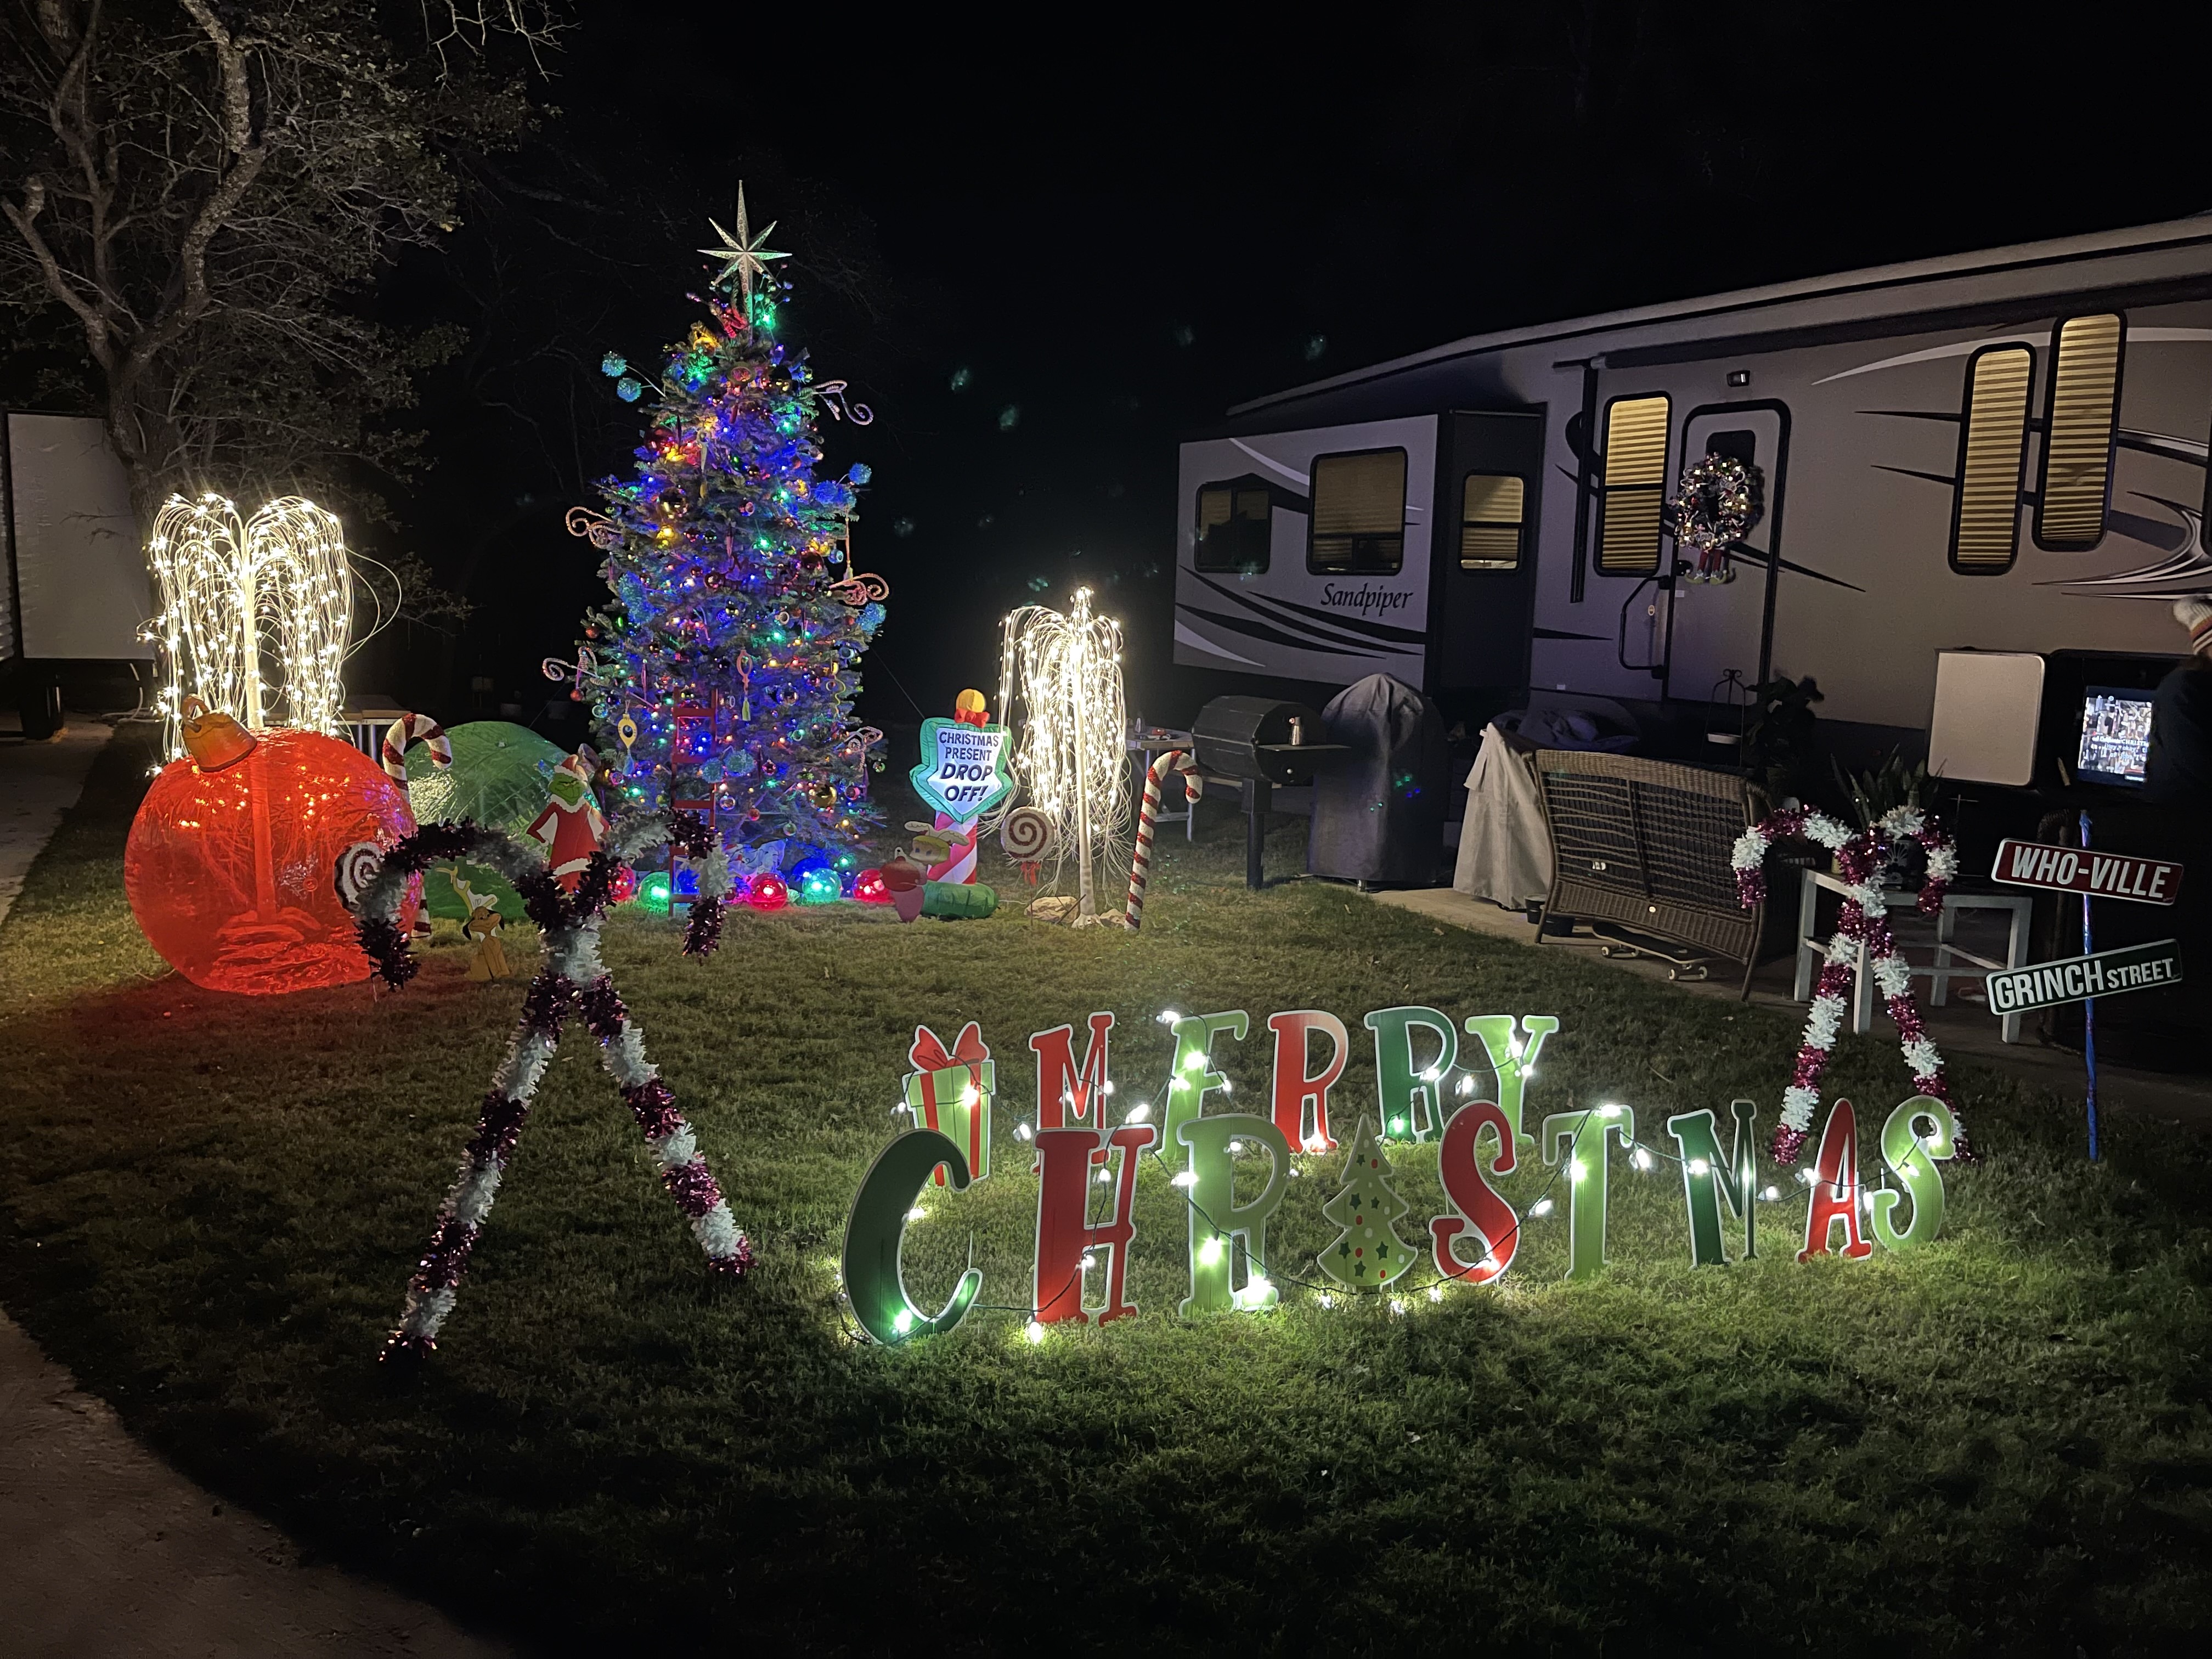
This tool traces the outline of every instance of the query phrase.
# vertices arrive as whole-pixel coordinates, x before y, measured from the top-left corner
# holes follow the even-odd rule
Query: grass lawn
[[[1388,1307],[1288,1285],[1279,1311],[1186,1324],[1182,1199],[1159,1165],[1140,1177],[1131,1320],[1024,1341],[1036,1187],[1011,1128],[1031,1099],[1029,1032],[1113,1008],[1120,1106],[1155,1090],[1168,1060],[1158,1011],[1328,1009],[1347,1020],[1391,1004],[1560,1016],[1528,1110],[1625,1101],[1650,1145],[1668,1114],[1753,1097],[1769,1131],[1798,1036],[1791,1017],[1680,994],[1578,958],[1474,937],[1314,883],[1243,891],[1241,837],[1164,849],[1142,936],[1041,927],[1010,907],[988,921],[902,927],[879,908],[734,915],[711,961],[681,959],[670,923],[626,913],[607,927],[606,958],[760,1258],[744,1282],[712,1281],[579,1024],[550,1073],[435,1358],[411,1379],[374,1363],[520,1002],[520,986],[466,983],[465,947],[442,932],[413,986],[251,1000],[202,992],[163,969],[124,904],[118,862],[144,757],[129,736],[113,744],[0,935],[0,1301],[178,1467],[333,1558],[526,1638],[590,1651],[1212,1651],[1662,1649],[2153,1651],[2212,1626],[2211,1159],[2202,1139],[2122,1119],[2100,1167],[2083,1162],[2077,1106],[1966,1064],[1954,1070],[1982,1164],[1948,1167],[1945,1237],[1920,1255],[1796,1264],[1802,1203],[1765,1205],[1758,1260],[1692,1271],[1680,1181],[1615,1161],[1607,1274],[1566,1284],[1565,1207],[1538,1221],[1505,1281]],[[849,1199],[886,1139],[915,1024],[951,1036],[980,1018],[1002,1085],[994,1173],[913,1227],[907,1254],[916,1301],[934,1307],[975,1248],[984,1304],[955,1333],[890,1351],[853,1342],[834,1276]],[[1307,1158],[1270,1236],[1279,1280],[1311,1273],[1340,1158]],[[1890,1041],[1844,1037],[1830,1088],[1860,1103],[1862,1157],[1910,1083]],[[1439,1208],[1433,1145],[1393,1152],[1409,1243]],[[1270,1049],[1266,1030],[1224,1053],[1241,1108],[1264,1103]],[[1343,1137],[1373,1087],[1359,1045],[1337,1098]],[[1532,1158],[1504,1187],[1524,1207],[1551,1178]]]

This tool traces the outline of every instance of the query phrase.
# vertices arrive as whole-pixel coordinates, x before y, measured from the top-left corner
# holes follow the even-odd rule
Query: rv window
[[[1597,567],[1602,574],[1651,576],[1659,571],[1670,402],[1664,395],[1613,399],[1607,410]]]
[[[1461,528],[1460,565],[1464,571],[1510,570],[1516,568],[1520,561],[1523,519],[1524,483],[1518,476],[1470,472],[1464,479]]]
[[[1401,448],[1316,457],[1310,474],[1311,507],[1308,566],[1314,574],[1393,574],[1402,568],[1407,453]]]
[[[2033,351],[2026,346],[2008,345],[1982,349],[1968,361],[1950,555],[1951,568],[1961,574],[2000,574],[2012,568],[2016,555],[2020,490],[2027,441],[2028,398],[2033,366]]]
[[[2107,313],[2064,319],[2055,332],[2040,467],[2040,485],[2034,532],[2038,546],[2051,550],[2079,551],[2094,548],[2104,536],[2109,495],[2125,329],[2122,316]]]
[[[1257,574],[1268,569],[1272,514],[1270,495],[1264,485],[1208,484],[1199,491],[1194,564],[1196,570]]]

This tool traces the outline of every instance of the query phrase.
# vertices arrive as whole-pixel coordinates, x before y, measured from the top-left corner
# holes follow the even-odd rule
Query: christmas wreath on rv
[[[1762,517],[1761,478],[1757,466],[1714,452],[1684,470],[1675,495],[1668,501],[1678,548],[1685,552],[1695,550],[1697,565],[1685,575],[1692,582],[1720,583],[1734,581],[1735,573],[1727,559],[1729,551]]]

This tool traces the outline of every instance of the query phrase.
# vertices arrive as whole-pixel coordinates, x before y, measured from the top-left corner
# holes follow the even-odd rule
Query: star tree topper
[[[776,226],[774,221],[756,236],[750,233],[742,182],[738,191],[735,235],[710,218],[710,226],[722,240],[722,246],[696,250],[726,261],[714,280],[716,286],[726,284],[736,275],[749,311],[754,276],[766,274],[767,262],[788,257],[787,253],[767,249],[763,245]]]

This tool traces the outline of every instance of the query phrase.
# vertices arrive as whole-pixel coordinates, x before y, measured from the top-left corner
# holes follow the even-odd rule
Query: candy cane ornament
[[[1839,1030],[1861,947],[1900,1037],[1900,1047],[1918,1091],[1942,1102],[1958,1120],[1940,1054],[1929,1036],[1911,988],[1910,969],[1901,956],[1887,921],[1887,902],[1879,885],[1879,875],[1898,843],[1914,841],[1927,852],[1927,878],[1917,901],[1920,914],[1939,915],[1945,890],[1959,871],[1956,847],[1932,818],[1906,805],[1892,810],[1869,830],[1855,831],[1814,809],[1790,808],[1771,814],[1739,836],[1731,854],[1741,902],[1748,908],[1766,896],[1764,860],[1774,841],[1802,836],[1833,850],[1838,872],[1850,887],[1841,908],[1837,931],[1827,947],[1770,1154],[1778,1164],[1793,1163],[1808,1139],[1820,1082]],[[1975,1156],[1960,1121],[1955,1139],[1957,1158],[1971,1163]]]
[[[1126,926],[1133,932],[1139,928],[1157,817],[1162,799],[1164,778],[1170,769],[1182,775],[1187,806],[1193,806],[1200,797],[1201,781],[1195,762],[1187,751],[1170,749],[1156,757],[1147,769],[1131,865],[1130,885],[1125,911]]]
[[[418,741],[427,745],[435,766],[450,769],[453,762],[451,741],[441,725],[427,716],[409,713],[402,714],[386,729],[381,744],[380,761],[385,774],[405,789],[408,781],[404,757],[406,750]]]
[[[410,1279],[402,1320],[386,1344],[384,1356],[428,1354],[447,1316],[565,1024],[577,1018],[599,1044],[601,1061],[644,1133],[654,1165],[714,1271],[737,1278],[750,1267],[753,1253],[698,1149],[696,1134],[645,1052],[642,1038],[599,955],[599,928],[619,866],[666,842],[699,866],[699,898],[691,905],[683,953],[703,958],[716,947],[732,878],[720,842],[690,814],[653,814],[622,822],[592,858],[573,892],[562,890],[538,850],[498,830],[465,823],[433,824],[384,852],[351,902],[362,946],[384,982],[397,990],[417,971],[396,921],[409,886],[427,866],[465,856],[489,866],[514,884],[541,932],[541,965],[525,997],[520,1021],[481,1106],[476,1133],[465,1146],[455,1181],[440,1209],[432,1240]]]

